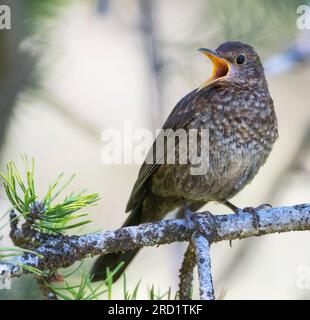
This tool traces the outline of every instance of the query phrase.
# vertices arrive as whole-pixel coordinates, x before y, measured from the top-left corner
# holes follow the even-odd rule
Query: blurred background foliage
[[[259,0],[249,1],[238,0],[234,1],[228,1],[224,3],[221,1],[209,1],[205,2],[206,7],[205,11],[210,13],[214,12],[217,14],[210,14],[210,24],[214,26],[215,39],[221,38],[230,39],[237,39],[247,43],[251,43],[254,47],[259,48],[264,51],[264,55],[276,53],[281,49],[286,49],[289,41],[293,41],[299,31],[296,27],[296,8],[306,2],[299,0],[291,0],[277,1]]]
[[[2,168],[10,159],[16,160],[24,153],[34,156],[38,165],[38,190],[44,192],[47,182],[61,171],[68,173],[78,172],[79,179],[73,183],[79,191],[87,186],[93,192],[99,192],[102,199],[100,205],[93,210],[93,223],[86,231],[118,227],[125,219],[124,208],[139,169],[139,165],[105,165],[99,160],[102,147],[101,132],[108,127],[122,129],[125,120],[130,120],[134,128],[158,128],[179,99],[210,76],[210,63],[195,50],[200,47],[215,48],[225,40],[239,40],[252,44],[263,58],[280,125],[280,137],[269,160],[252,184],[233,200],[240,207],[269,202],[276,206],[309,201],[309,185],[310,161],[309,157],[310,113],[308,85],[310,81],[310,30],[300,30],[296,27],[297,7],[307,2],[294,0],[271,1],[265,0],[192,0],[112,0],[67,1],[55,0],[7,0],[0,3],[10,5],[12,16],[12,30],[0,30],[0,139]],[[309,298],[309,292],[296,286],[299,265],[310,266],[310,257],[307,253],[309,234],[292,233],[288,235],[273,235],[269,237],[234,242],[232,249],[225,243],[212,247],[214,277],[217,296],[224,288],[226,292],[225,298]],[[181,244],[144,249],[127,272],[128,285],[134,287],[142,277],[141,287],[151,285],[164,289],[171,286],[174,293],[177,286],[177,273],[185,247]],[[13,281],[12,291],[0,291],[0,298],[41,298],[30,276]],[[2,232],[1,246],[10,246],[9,229]],[[214,213],[228,211],[219,205],[207,206]],[[2,189],[0,207],[3,212],[8,206]],[[90,261],[82,267],[87,270]],[[81,278],[72,278],[78,284]],[[146,297],[142,289],[140,298]],[[158,275],[158,264],[162,271]]]

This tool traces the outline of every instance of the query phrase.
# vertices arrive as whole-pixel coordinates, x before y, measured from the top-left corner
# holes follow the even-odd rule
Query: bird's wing
[[[191,121],[195,118],[197,111],[197,107],[201,106],[200,100],[201,96],[197,94],[196,89],[188,94],[178,102],[166,121],[163,126],[163,129],[173,129],[174,131],[178,129],[183,128]],[[146,190],[146,184],[148,180],[157,169],[160,165],[159,159],[150,164],[147,160],[150,156],[152,160],[155,154],[156,150],[156,140],[155,140],[152,147],[140,169],[138,177],[134,186],[129,200],[126,208],[126,212],[132,210],[135,204],[140,202],[144,197]]]

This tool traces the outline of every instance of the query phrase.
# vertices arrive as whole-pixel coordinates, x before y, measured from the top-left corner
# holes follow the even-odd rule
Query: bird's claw
[[[267,203],[264,203],[254,209],[257,211],[263,210],[267,211],[271,210],[273,208],[272,205],[271,205]]]
[[[203,234],[206,238],[212,238],[217,235],[217,227],[215,222],[214,217],[210,212],[206,211],[202,213],[194,213],[190,210],[185,208],[184,212],[185,222],[189,228],[196,229],[199,233]],[[207,223],[202,224],[200,219],[198,218],[205,218],[207,217],[211,219],[207,219]]]
[[[270,204],[266,203],[265,203],[255,208],[253,207],[246,207],[242,209],[234,206],[236,208],[234,211],[236,214],[241,214],[242,212],[246,212],[252,215],[253,219],[253,227],[256,229],[258,229],[260,225],[259,218],[258,214],[257,213],[258,211],[263,210],[268,211],[272,209],[272,207]],[[232,204],[226,201],[225,205],[226,204],[227,206],[227,202],[230,206],[233,206]]]
[[[258,229],[260,225],[259,218],[259,216],[257,212],[261,210],[268,211],[272,209],[272,207],[270,204],[266,203],[265,203],[255,208],[251,207],[245,207],[244,209],[240,209],[241,212],[246,212],[251,214],[253,218],[253,227],[256,229]]]
[[[259,206],[258,208],[250,207],[246,207],[241,210],[241,211],[246,212],[252,215],[253,220],[252,222],[254,229],[258,229],[260,225],[259,218],[258,214],[257,213]]]
[[[268,211],[272,209],[273,208],[270,204],[266,203],[265,203],[255,208],[251,207],[247,207],[242,210],[243,211],[250,213],[253,217],[253,225],[255,229],[258,229],[260,225],[259,218],[257,212],[261,210]]]

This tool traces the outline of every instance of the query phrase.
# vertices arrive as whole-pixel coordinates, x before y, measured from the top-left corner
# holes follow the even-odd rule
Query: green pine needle
[[[8,162],[5,173],[0,173],[6,194],[14,209],[21,214],[25,220],[31,222],[33,228],[42,232],[57,234],[62,233],[66,230],[79,227],[89,223],[92,220],[83,220],[83,218],[89,214],[77,212],[86,207],[92,206],[97,204],[99,197],[97,193],[85,195],[84,192],[75,193],[71,193],[65,197],[63,202],[54,205],[55,199],[64,191],[76,175],[72,175],[65,183],[61,185],[61,180],[64,174],[60,174],[54,183],[49,187],[47,192],[40,202],[39,197],[36,193],[34,174],[34,159],[29,163],[27,156],[23,155],[22,159],[24,163],[24,175],[21,174],[14,162]],[[71,222],[80,218],[79,222],[73,223]]]

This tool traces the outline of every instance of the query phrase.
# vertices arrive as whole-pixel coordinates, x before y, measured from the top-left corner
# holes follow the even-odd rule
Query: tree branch
[[[27,229],[14,227],[10,234],[15,244],[34,251],[43,256],[43,258],[27,252],[15,259],[14,263],[0,262],[0,270],[5,270],[12,276],[18,276],[22,273],[20,265],[32,266],[44,270],[54,270],[72,265],[75,262],[90,256],[120,251],[125,251],[147,246],[156,246],[176,242],[191,241],[196,226],[187,224],[183,219],[174,219],[123,228],[117,230],[79,236],[49,235],[33,231],[30,240]],[[199,214],[199,224],[204,228],[207,241],[200,236],[195,238],[196,257],[199,258],[203,256],[206,261],[200,264],[200,281],[208,280],[211,285],[211,273],[207,277],[202,272],[210,262],[208,250],[210,244],[222,241],[240,239],[279,232],[310,230],[310,203],[292,206],[257,210],[258,225],[252,214],[244,211],[239,214],[231,214],[212,216],[210,214],[205,217]],[[206,287],[207,291],[201,285],[201,297],[205,298],[205,292],[210,292],[210,286]]]
[[[194,268],[196,264],[196,260],[195,249],[192,242],[190,242],[184,255],[184,257],[182,265],[180,270],[179,279],[180,279],[179,286],[178,295],[180,300],[190,300],[191,298],[192,290],[193,274]]]
[[[214,291],[212,277],[211,268],[210,249],[210,245],[208,239],[203,235],[198,232],[195,232],[192,237],[195,248],[196,258],[197,263],[198,267],[199,282],[200,288],[200,296],[201,300],[213,300],[215,299],[214,295]]]

